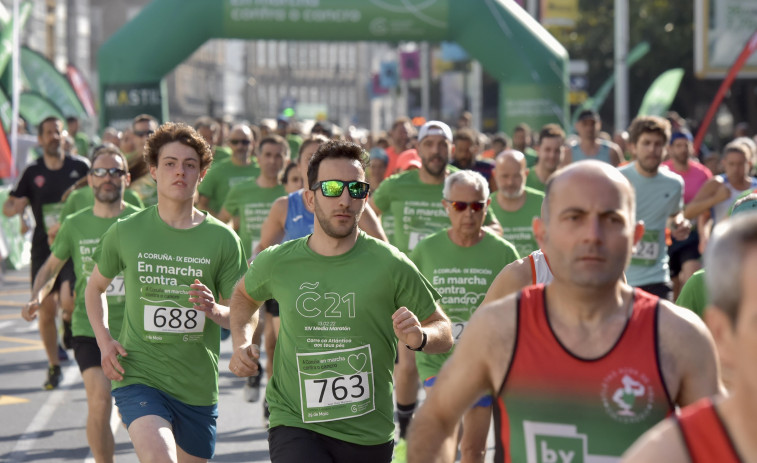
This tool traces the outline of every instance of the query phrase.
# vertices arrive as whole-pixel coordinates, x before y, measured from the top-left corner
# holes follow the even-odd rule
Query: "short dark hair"
[[[633,120],[628,130],[629,134],[629,142],[634,145],[638,142],[641,136],[645,133],[655,133],[662,136],[666,145],[671,137],[671,125],[668,120],[658,116],[640,116]]]
[[[194,121],[194,127],[197,131],[201,128],[205,127],[211,130],[215,134],[219,130],[219,126],[218,122],[214,119],[208,116],[201,116]]]
[[[213,160],[213,153],[211,148],[201,135],[193,128],[187,124],[181,123],[167,122],[159,127],[146,141],[144,158],[148,165],[153,166],[158,166],[159,151],[167,144],[174,142],[178,142],[195,150],[199,157],[201,169],[209,167]]]
[[[477,143],[477,137],[475,133],[470,129],[466,128],[461,129],[457,130],[454,136],[454,141],[462,140],[465,141],[469,141],[472,143]]]
[[[287,160],[289,157],[289,146],[288,142],[284,138],[277,134],[272,134],[263,138],[260,142],[258,149],[258,153],[262,152],[263,146],[267,144],[276,144],[282,146],[284,149],[284,155]]]
[[[41,136],[45,124],[49,122],[54,121],[58,122],[62,125],[63,123],[60,118],[59,118],[55,116],[47,116],[38,124],[37,128],[37,132],[38,136]]]
[[[290,173],[292,170],[297,168],[297,164],[293,162],[289,162],[291,163],[287,164],[281,175],[281,184],[285,184],[289,182]]]
[[[157,119],[153,116],[148,114],[141,114],[137,116],[132,120],[132,129],[133,131],[136,124],[142,122],[149,122],[152,127],[158,127],[159,124]]]
[[[328,142],[328,138],[320,134],[314,134],[316,135],[311,135],[305,138],[301,144],[298,151],[297,156],[297,161],[298,163],[302,154],[307,147],[312,144],[316,144],[320,145],[324,143]]]
[[[363,148],[354,143],[350,142],[334,140],[321,144],[309,162],[307,174],[308,178],[308,189],[317,181],[320,164],[324,159],[338,159],[342,158],[359,162],[364,171],[368,165],[369,157]]]
[[[551,123],[546,125],[542,127],[539,133],[539,137],[538,142],[541,143],[543,139],[548,138],[555,138],[559,137],[565,140],[565,133],[561,127],[557,124]]]
[[[126,158],[120,149],[115,145],[111,143],[104,143],[93,148],[91,156],[91,164],[94,165],[95,160],[99,157],[105,155],[113,155],[121,158],[123,164],[125,168],[128,168],[128,162]]]

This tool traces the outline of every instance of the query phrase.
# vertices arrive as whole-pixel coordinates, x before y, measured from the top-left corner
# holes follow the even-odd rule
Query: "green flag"
[[[663,73],[652,83],[645,95],[637,116],[650,116],[648,115],[662,116],[667,112],[677,93],[685,71],[681,68],[674,68]]]
[[[50,100],[41,94],[36,92],[26,91],[21,93],[20,100],[19,113],[27,122],[30,126],[36,128],[40,122],[49,116],[53,116],[66,120],[60,109]]]
[[[24,46],[21,50],[20,61],[24,87],[43,95],[57,106],[64,116],[76,116],[81,120],[85,120],[89,117],[74,90],[66,77],[58,71],[46,57]]]

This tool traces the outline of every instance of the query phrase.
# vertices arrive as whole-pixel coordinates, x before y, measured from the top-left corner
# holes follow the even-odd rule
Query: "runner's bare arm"
[[[684,207],[684,216],[688,219],[692,219],[707,211],[712,207],[730,196],[730,192],[718,177],[712,177],[706,181],[691,201]]]
[[[382,212],[376,205],[372,196],[370,196],[369,199],[368,204],[370,207],[375,213],[377,217],[381,217],[382,213]]]
[[[221,298],[216,302],[212,291],[199,280],[195,279],[194,283],[190,285],[191,290],[189,292],[190,297],[188,302],[192,303],[195,309],[203,311],[206,316],[223,328],[229,329],[230,325],[230,320],[229,315],[230,311],[229,306],[230,299]]]
[[[255,376],[258,372],[259,346],[252,344],[252,336],[258,323],[258,310],[263,303],[250,297],[245,288],[245,281],[243,276],[235,287],[231,297],[230,312],[230,327],[232,338],[233,351],[229,366],[231,372],[240,377]]]
[[[39,304],[45,299],[52,289],[56,278],[66,261],[58,259],[55,255],[51,253],[48,258],[38,272],[33,283],[31,294],[32,298],[26,303],[22,309],[22,316],[26,321],[30,321],[36,318],[36,312],[39,308]]]
[[[442,368],[424,403],[413,419],[408,440],[408,461],[419,462],[454,461],[457,444],[456,429],[464,413],[485,394],[496,394],[501,385],[513,351],[516,330],[515,297],[510,297],[485,306],[475,311],[453,354]]]
[[[227,224],[234,219],[232,226],[233,230],[238,230],[238,222],[237,217],[233,217],[229,211],[225,208],[226,207],[222,208],[217,217],[223,223]]]
[[[359,227],[369,235],[388,243],[388,239],[385,234],[380,220],[374,211],[370,207],[366,207],[359,221]]]
[[[662,372],[665,383],[674,403],[682,407],[690,404],[704,397],[712,396],[724,391],[721,381],[720,368],[713,339],[703,321],[694,313],[661,299],[658,320],[658,339]]]
[[[22,213],[29,202],[28,198],[24,197],[19,198],[17,197],[9,196],[3,204],[3,214],[7,217],[12,217]]]
[[[432,315],[421,321],[406,307],[399,307],[392,316],[393,325],[395,333],[400,341],[400,345],[404,344],[411,347],[416,348],[422,345],[423,339],[423,333],[425,333],[427,338],[423,351],[430,354],[447,352],[452,348],[453,340],[451,326],[451,322],[440,307],[436,304],[436,310]]]
[[[253,251],[253,257],[272,245],[279,244],[283,238],[285,233],[285,223],[288,210],[288,196],[283,196],[274,201],[267,217],[262,225],[260,241]]]
[[[527,286],[532,284],[532,271],[528,257],[526,257],[515,261],[505,266],[495,278],[487,292],[481,305],[487,304],[516,292]]]
[[[105,293],[113,278],[107,278],[100,273],[96,264],[85,289],[85,301],[88,317],[101,352],[101,365],[105,376],[111,380],[119,381],[123,379],[124,370],[117,359],[119,355],[124,357],[128,355],[126,351],[117,340],[113,339],[108,328],[108,307]]]
[[[624,454],[622,459],[622,463],[640,463],[655,462],[678,463],[689,463],[688,453],[681,438],[681,434],[677,427],[676,423],[671,419],[666,419],[642,435]]]

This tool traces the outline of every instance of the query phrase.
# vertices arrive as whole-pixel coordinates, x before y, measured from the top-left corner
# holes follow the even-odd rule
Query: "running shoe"
[[[51,390],[57,388],[60,382],[62,374],[61,369],[59,365],[55,365],[53,366],[49,366],[47,374],[47,379],[43,386],[43,388],[47,390]]]
[[[69,350],[73,348],[72,341],[72,326],[71,321],[67,321],[63,320],[63,328],[62,343],[65,350]]]
[[[400,438],[398,442],[394,448],[394,453],[392,463],[406,463],[407,457],[407,443],[404,438]]]

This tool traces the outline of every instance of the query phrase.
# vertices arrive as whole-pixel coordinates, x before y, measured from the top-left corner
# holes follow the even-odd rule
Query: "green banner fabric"
[[[670,107],[678,91],[682,79],[685,71],[681,68],[675,68],[667,71],[662,74],[651,84],[642,101],[638,116],[648,116],[652,115],[659,116],[664,116]]]
[[[47,58],[37,52],[23,46],[21,53],[21,63],[22,79],[26,88],[44,95],[58,107],[64,116],[75,116],[83,120],[90,118],[78,98],[78,97],[65,76],[59,72]]]
[[[249,37],[252,30],[256,35],[268,38],[294,40],[312,38],[314,34],[327,31],[332,40],[408,40],[415,36],[420,40],[443,40],[448,34],[448,0],[365,0],[358,2],[354,0],[287,0],[274,2],[254,0],[224,0],[223,24],[226,33],[232,36]]]
[[[0,249],[0,255],[7,253],[6,265],[10,268],[17,269],[29,264],[30,260],[30,242],[20,232],[20,217],[16,215],[10,218],[0,213]],[[8,198],[11,188],[10,186],[0,186],[0,203],[4,203]]]
[[[12,17],[6,22],[2,21],[2,30],[0,33],[0,74],[3,74],[11,57],[13,47],[12,43],[14,20]],[[19,23],[22,30],[27,20],[32,7],[31,2],[23,2],[19,7],[20,20]]]
[[[107,125],[120,129],[130,127],[134,116],[140,114],[148,114],[156,117],[159,121],[163,119],[162,108],[161,82],[155,83],[133,84],[115,84],[104,86],[103,91],[104,96],[102,109]]]
[[[10,100],[4,90],[0,88],[0,121],[2,124],[2,126],[6,133],[10,132],[11,128],[12,116],[12,104]]]
[[[60,109],[50,100],[40,93],[29,91],[21,92],[20,99],[19,114],[25,119],[29,127],[36,131],[38,124],[48,116],[54,116],[64,120],[66,119]]]

